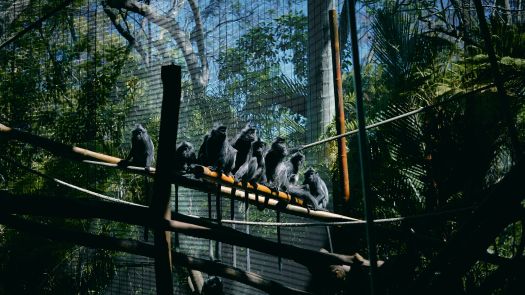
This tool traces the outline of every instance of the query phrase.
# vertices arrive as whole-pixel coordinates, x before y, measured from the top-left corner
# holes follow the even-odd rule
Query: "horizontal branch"
[[[15,139],[36,146],[43,148],[58,156],[65,157],[76,160],[93,159],[115,164],[119,163],[122,159],[99,153],[93,152],[89,150],[61,143],[39,136],[31,134],[27,132],[14,129],[0,123],[0,138],[4,136],[8,139]]]
[[[68,242],[92,248],[104,249],[123,252],[150,257],[154,257],[154,247],[150,244],[130,239],[122,239],[66,229],[27,220],[7,214],[0,213],[0,223],[20,231],[30,232],[46,238]],[[255,273],[248,272],[219,263],[189,256],[173,251],[172,252],[172,263],[204,272],[213,275],[219,276],[240,282],[258,289],[270,294],[279,294],[306,295],[311,293],[287,287],[277,282],[269,280]]]
[[[117,165],[122,159],[104,154],[65,144],[54,141],[41,136],[35,135],[0,124],[0,137],[4,136],[9,139],[21,141],[44,149],[59,157],[65,157],[69,159],[86,163],[119,169],[132,173],[153,177],[156,171],[153,167],[148,170],[143,167],[129,166],[125,167]],[[303,207],[290,204],[284,205],[270,199],[267,207],[272,209],[277,210],[294,215],[326,221],[349,221],[357,219],[324,211],[314,211]],[[199,180],[193,179],[180,175],[174,173],[171,177],[172,183],[207,193],[214,193],[218,190],[215,185],[210,183]],[[238,183],[233,197],[244,201],[244,192]],[[254,194],[249,194],[249,202],[256,204],[264,204],[263,198],[257,199]],[[220,191],[227,197],[232,197],[232,188],[221,186]],[[269,195],[270,189],[266,187],[260,191],[261,195]],[[208,170],[208,174],[213,176],[215,172]],[[233,179],[229,179],[225,177],[226,182],[231,181],[233,184]],[[280,192],[284,197],[285,193]]]
[[[353,262],[331,254],[322,253],[286,244],[281,244],[258,237],[253,236],[200,218],[173,212],[172,220],[164,220],[154,219],[147,208],[118,203],[99,201],[87,201],[53,197],[22,195],[14,196],[6,192],[0,192],[0,210],[5,213],[41,215],[46,216],[56,216],[68,218],[99,218],[131,224],[146,226],[162,230],[177,232],[196,237],[215,240],[234,245],[249,248],[260,252],[293,260],[310,268],[336,264],[352,264]]]

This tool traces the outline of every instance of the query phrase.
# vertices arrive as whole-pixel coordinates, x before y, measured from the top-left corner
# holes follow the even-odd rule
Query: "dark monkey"
[[[278,136],[272,144],[270,149],[267,153],[265,157],[266,171],[266,179],[268,183],[273,185],[277,191],[280,187],[280,183],[275,183],[277,172],[282,170],[283,160],[288,154],[288,150],[285,144],[285,139]]]
[[[299,180],[299,170],[303,165],[305,161],[305,157],[302,153],[298,152],[293,155],[292,156],[288,162],[287,168],[289,173],[288,180],[289,184],[293,185],[298,184]]]
[[[222,281],[219,277],[215,276],[209,278],[204,282],[202,290],[202,294],[205,295],[222,295],[224,294],[223,289],[223,285]]]
[[[251,144],[248,155],[245,160],[243,164],[240,166],[235,174],[236,181],[255,183],[264,180],[265,174],[265,167],[264,150],[267,144],[259,139]]]
[[[123,166],[134,165],[141,167],[146,167],[147,171],[152,166],[154,157],[154,148],[153,143],[147,131],[141,124],[137,124],[135,129],[132,131],[132,135],[131,140],[132,146],[130,151],[126,159],[122,160],[119,164]]]
[[[256,193],[257,191],[258,182],[265,182],[265,164],[264,151],[266,147],[266,143],[259,139],[251,143],[251,147],[249,151],[249,155],[243,165],[241,165],[235,174],[235,180],[242,182],[243,187],[246,187],[247,183],[251,183],[254,187]],[[245,197],[246,207],[248,202],[247,193]],[[257,192],[255,197],[258,197]]]
[[[199,162],[205,166],[209,166],[220,173],[230,174],[235,165],[235,161],[237,153],[237,150],[231,146],[227,139],[226,130],[228,129],[224,126],[219,126],[219,127],[212,129],[210,133],[204,137],[204,141],[199,151]]]
[[[149,171],[153,163],[154,155],[154,148],[153,143],[147,131],[141,124],[137,124],[135,128],[132,132],[131,142],[132,146],[130,151],[127,157],[118,164],[121,166],[126,166],[133,165],[141,167],[145,167],[146,171]],[[149,202],[152,192],[147,177],[144,177],[144,188],[146,195],[146,202]],[[148,242],[148,235],[149,229],[148,227],[144,227],[144,240]]]
[[[320,177],[318,173],[314,169],[310,167],[304,174],[304,181],[303,183],[310,193],[315,199],[316,203],[314,205],[314,209],[326,209],[329,201],[329,195],[327,187],[324,181]]]
[[[190,142],[184,141],[177,146],[175,153],[175,161],[174,168],[177,173],[183,174],[189,172],[191,165],[196,163],[197,159],[193,145]]]
[[[227,128],[222,125],[211,130],[209,134],[205,136],[203,144],[199,151],[199,159],[200,163],[206,166],[209,166],[218,173],[218,178],[220,179],[223,173],[230,175],[232,170],[235,166],[235,161],[237,150],[231,146],[227,138],[226,132]],[[217,219],[219,223],[222,218],[221,203],[221,186],[219,181],[217,185],[216,204]],[[221,246],[220,242],[216,242],[216,258],[221,261]],[[211,204],[211,195],[208,194],[209,203]],[[209,211],[211,218],[211,205]]]
[[[251,155],[251,151],[250,151],[252,143],[257,140],[256,129],[249,124],[247,124],[239,133],[232,142],[233,142],[233,146],[237,151],[234,170],[233,168],[232,172],[234,173],[248,160],[250,159]]]

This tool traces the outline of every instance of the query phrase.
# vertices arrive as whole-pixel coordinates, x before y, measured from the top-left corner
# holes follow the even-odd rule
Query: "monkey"
[[[255,141],[251,143],[251,146],[249,150],[249,155],[246,160],[244,164],[240,166],[236,173],[234,177],[236,181],[240,181],[246,192],[246,184],[249,183],[255,188],[256,198],[258,197],[257,190],[258,182],[265,182],[265,165],[264,152],[266,147],[266,143],[259,138]],[[245,198],[246,206],[248,206],[248,199],[246,194]]]
[[[141,167],[145,167],[148,172],[153,163],[154,155],[154,146],[152,141],[147,131],[141,124],[137,124],[135,128],[132,132],[131,140],[132,146],[130,151],[127,157],[123,160],[119,162],[119,166],[124,166],[135,165]]]
[[[251,155],[251,149],[252,143],[257,140],[256,129],[249,124],[247,124],[239,133],[233,141],[233,146],[237,151],[235,163],[235,167],[233,168],[232,173],[236,173],[236,172],[246,161],[250,159]]]
[[[238,169],[234,177],[237,181],[254,183],[259,182],[264,179],[265,175],[265,167],[264,150],[267,144],[260,139],[260,138],[250,144],[249,153],[244,163]]]
[[[222,125],[212,129],[209,134],[205,136],[203,143],[199,151],[199,159],[203,165],[209,166],[218,173],[218,179],[222,179],[222,174],[230,175],[235,165],[235,161],[237,153],[236,149],[232,147],[228,140],[226,132],[227,128]],[[222,218],[221,191],[221,186],[219,181],[217,185],[216,202],[217,219],[220,224]],[[217,241],[216,248],[216,259],[221,260],[220,254],[221,252],[221,243]]]
[[[237,153],[237,150],[231,146],[227,139],[226,130],[228,129],[222,125],[211,130],[209,134],[205,136],[203,143],[199,151],[199,162],[203,165],[212,167],[212,169],[222,173],[230,174],[235,166],[235,161]]]
[[[324,181],[322,180],[317,171],[310,167],[304,174],[304,180],[303,182],[304,188],[308,190],[310,194],[314,197],[316,202],[314,206],[315,209],[326,210],[329,200],[329,195],[327,187]]]
[[[288,155],[288,150],[285,144],[285,138],[277,137],[271,146],[270,150],[266,153],[265,157],[266,171],[266,181],[271,185],[277,190],[279,190],[281,185],[280,181],[282,178],[278,179],[277,183],[276,183],[277,174],[283,172],[284,167],[283,162],[284,158]],[[286,185],[284,182],[282,185]]]
[[[215,276],[209,278],[204,282],[202,290],[202,294],[205,295],[222,295],[224,294],[222,281],[219,277]]]
[[[292,156],[288,162],[287,168],[289,173],[288,180],[289,184],[294,185],[298,183],[299,181],[299,170],[305,162],[305,158],[304,154],[298,152],[293,155]]]
[[[177,146],[175,153],[175,161],[174,168],[176,173],[183,174],[187,173],[190,169],[191,165],[197,162],[197,160],[193,145],[190,142],[184,141]]]
[[[117,164],[124,167],[131,165],[135,165],[141,167],[145,167],[145,170],[149,172],[151,167],[153,163],[154,155],[154,146],[152,141],[147,131],[141,124],[137,124],[135,128],[132,132],[131,141],[132,144],[131,149],[127,157],[123,160]],[[146,198],[146,202],[149,202],[152,193],[150,185],[147,177],[144,177],[144,187]],[[144,227],[144,240],[148,242],[149,227]]]

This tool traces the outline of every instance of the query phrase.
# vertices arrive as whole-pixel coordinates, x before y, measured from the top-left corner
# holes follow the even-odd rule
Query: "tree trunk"
[[[311,142],[316,141],[325,131],[335,114],[335,110],[333,80],[330,43],[330,35],[328,17],[328,12],[332,5],[332,0],[327,1],[323,0],[312,0],[308,2],[308,55],[309,71],[308,75],[309,87],[309,96],[307,100],[307,132],[306,141]]]

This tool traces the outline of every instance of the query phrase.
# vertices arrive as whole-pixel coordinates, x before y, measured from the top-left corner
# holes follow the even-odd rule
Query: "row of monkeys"
[[[233,176],[236,182],[241,182],[244,186],[249,183],[256,188],[258,184],[263,184],[275,191],[283,191],[301,199],[311,208],[318,210],[326,210],[329,199],[328,189],[325,183],[314,169],[309,167],[303,175],[303,183],[299,184],[299,171],[305,161],[305,156],[296,149],[288,149],[284,138],[278,136],[267,149],[266,143],[257,135],[256,128],[248,124],[230,141],[227,135],[227,127],[221,125],[212,129],[209,133],[205,135],[197,154],[191,142],[183,141],[176,146],[174,168],[176,172],[182,174],[190,172],[193,165],[197,164],[209,167],[220,175],[224,174]],[[122,161],[121,166],[134,165],[149,168],[153,164],[154,152],[153,143],[144,126],[138,124],[132,132],[131,140],[132,146],[128,156]]]

